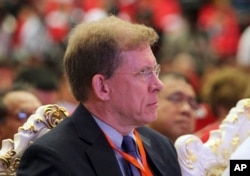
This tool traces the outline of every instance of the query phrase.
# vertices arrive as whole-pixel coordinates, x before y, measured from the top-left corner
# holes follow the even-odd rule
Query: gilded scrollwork
[[[220,124],[219,129],[211,131],[208,141],[203,144],[199,138],[192,134],[184,135],[180,137],[176,140],[175,145],[178,155],[179,161],[182,171],[183,176],[192,176],[196,175],[203,176],[220,176],[225,170],[228,166],[230,157],[239,147],[250,135],[250,99],[241,99],[230,111],[223,122]]]
[[[33,141],[53,128],[59,123],[67,117],[68,117],[68,113],[65,108],[59,106],[55,104],[50,104],[48,105],[44,105],[38,108],[35,113],[31,115],[28,119],[23,125],[24,126],[18,128],[18,133],[15,134],[14,139],[9,139],[3,140],[2,145],[0,152],[0,176],[16,176],[16,170],[20,162],[20,159],[24,151]]]
[[[44,115],[41,121],[43,123],[50,129],[53,128],[59,123],[66,117],[68,116],[68,113],[65,108],[54,105],[50,105],[44,109],[44,113],[43,113]]]

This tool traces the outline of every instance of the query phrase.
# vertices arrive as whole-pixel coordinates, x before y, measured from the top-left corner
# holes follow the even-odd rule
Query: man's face
[[[8,138],[12,138],[13,140],[13,135],[17,132],[19,127],[21,127],[30,115],[34,113],[37,108],[41,105],[40,101],[36,98],[36,96],[29,92],[21,91],[16,91],[14,92],[9,93],[4,97],[4,101],[8,108],[8,112],[5,123],[0,127],[1,129],[1,138],[5,139]]]
[[[167,78],[163,80],[164,85],[164,89],[159,93],[159,101],[158,118],[155,124],[158,131],[169,137],[174,141],[178,136],[185,134],[193,133],[195,126],[195,116],[197,105],[196,96],[194,90],[191,85],[182,80],[178,80],[171,78]]]
[[[158,92],[163,88],[162,82],[158,78],[156,74],[159,68],[158,67],[154,56],[149,46],[143,47],[135,50],[123,52],[122,55],[123,59],[123,64],[115,71],[114,75],[110,78],[109,83],[111,92],[110,93],[111,106],[119,119],[121,124],[128,126],[135,127],[147,124],[155,120],[157,115],[158,101]]]

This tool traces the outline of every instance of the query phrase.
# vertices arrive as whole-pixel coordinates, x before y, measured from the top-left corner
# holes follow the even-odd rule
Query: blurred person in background
[[[207,74],[202,81],[202,86],[200,94],[202,101],[208,104],[211,108],[212,112],[216,118],[215,122],[209,124],[201,129],[195,133],[204,142],[208,141],[210,131],[216,129],[217,129],[228,113],[231,108],[234,107],[239,100],[245,97],[245,93],[247,89],[247,85],[249,84],[249,76],[245,71],[240,68],[231,66],[223,66],[225,67],[220,67]]]
[[[217,59],[218,59],[218,63],[223,64],[231,64],[235,62],[235,57],[237,49],[238,42],[240,35],[240,26],[238,17],[236,13],[236,9],[232,5],[230,0],[209,0],[199,9],[198,16],[197,27],[208,35],[209,45],[212,49],[215,54]]]
[[[6,57],[11,53],[12,37],[15,27],[15,17],[10,13],[8,7],[7,9],[7,5],[2,2],[4,1],[1,1],[0,4],[0,58],[2,57]]]
[[[199,10],[205,2],[198,0],[194,0],[190,1],[184,0],[179,1],[181,10],[179,17],[181,21],[181,25],[179,30],[173,31],[172,32],[164,31],[162,35],[162,45],[159,56],[159,60],[163,68],[162,69],[164,72],[165,67],[169,67],[175,62],[179,61],[174,67],[178,67],[183,66],[186,68],[190,66],[190,62],[192,62],[191,69],[188,74],[192,74],[197,76],[198,78],[201,77],[205,70],[209,67],[215,63],[216,58],[214,53],[211,47],[210,47],[207,33],[201,30],[197,26],[198,16]]]
[[[149,124],[149,128],[150,127],[156,130],[164,135],[168,137],[174,142],[180,136],[186,134],[191,134],[195,131],[195,126],[196,112],[199,107],[199,102],[198,104],[196,93],[191,83],[186,76],[180,73],[176,72],[167,72],[160,75],[160,80],[164,83],[164,88],[160,91],[159,96],[159,104],[157,120]]]
[[[184,75],[187,77],[191,84],[197,96],[197,100],[199,100],[199,108],[196,113],[196,120],[195,131],[199,130],[200,129],[210,123],[213,122],[215,118],[211,112],[211,108],[205,103],[201,101],[199,96],[200,92],[200,81],[202,74],[199,74],[199,71],[197,71],[197,63],[195,59],[194,55],[188,52],[179,52],[167,63],[164,61],[161,62],[161,69],[162,67],[161,73],[163,73],[171,71],[178,72]],[[207,64],[209,65],[204,66],[205,70],[208,70],[212,68],[212,65]]]
[[[54,104],[57,102],[58,98],[59,82],[59,78],[58,74],[55,70],[51,70],[49,67],[42,65],[34,66],[30,65],[30,66],[23,67],[18,70],[14,79],[14,83],[23,83],[30,84],[33,88],[34,86],[34,92],[35,94],[39,99],[43,105],[48,104]]]
[[[41,104],[40,100],[35,96],[33,92],[33,88],[28,85],[22,84],[16,84],[18,85],[13,85],[12,89],[9,90],[5,92],[2,92],[0,96],[0,145],[3,139],[9,139],[7,138],[13,139],[14,134],[18,132],[18,128],[24,124],[24,123],[30,115],[34,113],[35,111]]]
[[[26,62],[27,59],[35,59],[42,60],[45,54],[47,54],[54,45],[52,44],[54,44],[46,26],[43,19],[44,17],[32,3],[24,3],[18,8],[16,16],[16,28],[14,32],[12,41],[13,57],[17,60],[21,62]]]

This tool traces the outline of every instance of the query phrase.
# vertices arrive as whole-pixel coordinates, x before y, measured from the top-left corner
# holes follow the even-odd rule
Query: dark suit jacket
[[[56,127],[46,134],[35,141],[24,153],[17,172],[17,176],[122,176],[116,157],[112,148],[111,148],[104,135],[89,112],[80,104],[70,118],[67,118]],[[155,176],[180,176],[181,173],[177,158],[177,154],[170,140],[151,129],[146,127],[142,127],[137,129],[142,139],[144,147],[146,151],[148,163],[154,175]]]

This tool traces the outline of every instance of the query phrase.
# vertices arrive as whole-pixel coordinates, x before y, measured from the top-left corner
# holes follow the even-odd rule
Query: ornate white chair
[[[45,105],[39,107],[34,114],[31,115],[23,125],[23,126],[19,127],[18,132],[14,135],[14,139],[6,139],[2,141],[2,147],[0,151],[0,176],[16,176],[16,170],[19,164],[21,156],[26,148],[34,141],[41,136],[46,133],[53,128],[64,119],[68,117],[68,113],[65,108],[59,106],[55,104],[49,104]]]
[[[175,145],[178,155],[178,157],[182,172],[183,176],[221,176],[225,169],[228,168],[231,155],[236,151],[239,147],[250,135],[250,99],[241,99],[230,111],[220,126],[218,130],[211,131],[208,141],[204,144],[197,136],[190,134],[181,136],[176,140]]]

